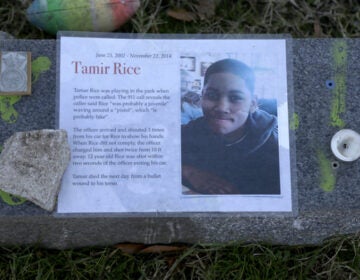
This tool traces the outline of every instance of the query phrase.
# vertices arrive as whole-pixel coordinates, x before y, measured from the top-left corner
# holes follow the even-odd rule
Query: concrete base
[[[360,230],[360,195],[359,178],[360,162],[344,163],[338,162],[330,151],[330,138],[343,126],[360,132],[360,81],[359,77],[360,69],[360,39],[293,39],[294,90],[295,112],[293,126],[296,137],[296,166],[297,172],[298,212],[295,217],[271,216],[267,217],[245,216],[228,213],[220,214],[189,214],[181,216],[149,215],[83,215],[61,216],[48,213],[29,202],[14,207],[0,200],[0,245],[34,244],[55,248],[63,248],[114,244],[120,242],[162,243],[179,242],[194,243],[199,242],[260,241],[281,244],[316,244],[333,235],[355,233]],[[32,96],[25,96],[18,100],[12,100],[9,106],[0,105],[0,143],[17,131],[55,128],[56,56],[56,41],[50,40],[1,40],[0,50],[31,51],[33,60],[39,57],[48,57],[52,63],[50,69],[41,73],[33,85]],[[336,82],[335,88],[330,86],[329,81]]]

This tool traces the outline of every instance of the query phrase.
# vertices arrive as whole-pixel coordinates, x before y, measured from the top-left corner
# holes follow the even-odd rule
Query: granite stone
[[[271,213],[264,215],[245,215],[241,213],[185,213],[181,214],[165,213],[143,214],[64,214],[50,213],[29,202],[15,206],[9,205],[0,199],[0,245],[34,244],[55,248],[65,248],[114,244],[120,242],[161,243],[182,242],[186,243],[243,241],[244,242],[269,242],[275,244],[318,244],[332,236],[342,234],[354,234],[360,232],[360,215],[359,160],[351,163],[339,162],[337,168],[332,168],[332,163],[338,161],[333,155],[330,148],[331,137],[341,128],[331,123],[334,115],[344,122],[343,128],[350,128],[360,133],[360,119],[359,115],[360,101],[360,63],[360,39],[293,39],[292,44],[293,57],[289,59],[293,69],[294,113],[298,116],[299,124],[295,131],[295,142],[291,147],[292,152],[297,152],[294,161],[297,177],[296,184],[297,196],[295,200],[297,211],[292,215],[275,215]],[[52,63],[50,69],[40,75],[38,81],[33,84],[31,97],[23,97],[11,106],[18,114],[15,122],[7,122],[0,113],[0,145],[15,132],[38,129],[56,128],[56,40],[0,40],[0,50],[31,51],[33,59],[42,56],[49,57]],[[327,86],[327,80],[336,80],[342,74],[346,93],[342,95]],[[345,67],[339,70],[336,64],[339,58],[334,50],[341,43],[346,55]],[[322,183],[331,174],[334,179],[334,185],[324,189]],[[345,104],[345,111],[338,110],[338,103]]]
[[[67,139],[67,133],[63,130],[53,130],[45,129],[33,131],[16,133],[5,142],[3,150],[0,156],[0,189],[13,195],[19,196],[28,200],[48,211],[53,211],[56,205],[57,197],[61,183],[61,179],[70,159],[70,151]]]

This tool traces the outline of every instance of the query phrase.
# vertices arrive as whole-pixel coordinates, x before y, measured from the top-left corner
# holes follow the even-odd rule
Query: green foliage
[[[120,28],[117,32],[140,33],[260,33],[273,33],[278,34],[289,33],[294,37],[360,37],[360,5],[355,4],[356,1],[323,0],[289,1],[244,0],[240,1],[218,0],[205,1],[164,0],[160,1],[142,0],[141,5],[135,16],[126,24]],[[36,39],[41,38],[55,38],[39,30],[26,21],[26,9],[31,0],[2,0],[0,6],[0,30],[7,32],[18,38]],[[187,22],[175,19],[166,13],[172,9],[182,9],[191,12],[196,20]],[[217,2],[215,13],[206,11],[206,2]]]
[[[156,1],[144,0],[138,12],[131,22],[118,31],[123,32],[156,33],[240,33],[268,34],[270,33],[279,34],[289,33],[294,37],[359,37],[360,33],[360,5],[356,5],[350,1],[317,0],[313,1],[260,1],[262,0],[230,1],[224,0],[219,2],[216,9],[215,14],[209,17],[202,17],[198,16],[196,20],[191,22],[183,22],[167,16],[166,10],[176,8],[183,8],[198,15],[199,11],[195,6],[202,1],[178,1],[174,0],[164,1]]]
[[[360,275],[360,236],[344,236],[328,240],[321,246],[281,246],[258,244],[243,244],[235,243],[224,245],[195,245],[181,252],[174,252],[130,255],[122,253],[118,248],[90,248],[62,251],[28,247],[24,248],[0,248],[0,279],[125,279],[274,279],[358,279]]]

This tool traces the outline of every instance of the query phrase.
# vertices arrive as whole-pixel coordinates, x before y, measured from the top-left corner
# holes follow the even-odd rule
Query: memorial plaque
[[[187,38],[136,37],[124,38],[69,35],[63,34],[59,39],[59,128],[68,131],[72,154],[72,160],[64,176],[58,204],[58,213],[80,213],[119,212],[123,213],[194,212],[221,212],[266,213],[275,212],[292,213],[294,209],[290,163],[288,115],[288,104],[289,100],[287,50],[291,39],[283,38],[248,38],[232,37],[221,39],[207,37]]]
[[[169,243],[173,242],[192,243],[204,242],[214,243],[235,241],[248,242],[263,242],[275,244],[319,244],[331,236],[360,232],[359,205],[360,190],[358,186],[360,161],[342,162],[331,152],[330,141],[339,130],[351,129],[359,133],[360,119],[357,113],[360,107],[360,81],[358,77],[360,72],[360,39],[322,39],[291,39],[292,46],[286,47],[287,52],[292,51],[292,55],[287,55],[287,71],[289,75],[293,64],[293,79],[287,79],[288,87],[294,89],[294,107],[288,99],[290,137],[295,132],[295,142],[290,141],[290,152],[296,151],[296,158],[291,159],[291,170],[297,174],[294,191],[296,195],[292,201],[293,212],[257,212],[232,211],[226,212],[125,212],[49,213],[29,201],[25,202],[0,191],[0,245],[37,245],[55,248],[66,248],[109,245],[121,242],[150,243]],[[53,40],[0,40],[0,50],[31,52],[37,79],[33,83],[31,96],[0,96],[0,145],[4,146],[4,141],[18,131],[57,128],[56,87],[57,67],[56,54],[57,42]],[[179,98],[172,99],[180,104],[181,91],[188,93],[182,100],[193,105],[199,104],[197,97],[202,90],[205,72],[212,63],[223,58],[204,59],[194,66],[183,66],[179,60]],[[169,184],[169,188],[176,188],[178,199],[210,197],[216,199],[219,195],[187,194],[181,183],[175,186]],[[187,110],[188,114],[176,122],[180,135],[180,123],[189,121],[189,116],[199,116],[198,110]],[[271,110],[273,102],[259,102],[263,109]],[[181,108],[175,107],[167,117],[179,116]],[[171,79],[172,75],[162,72],[158,80]],[[192,49],[179,55],[185,57],[194,57]],[[81,193],[78,201],[86,201],[88,193]],[[83,84],[87,84],[94,76],[84,77]],[[261,79],[257,77],[254,88],[258,89]],[[74,89],[70,89],[67,95],[74,96]],[[156,197],[143,193],[150,200]],[[252,65],[246,59],[241,59],[244,63]],[[255,74],[262,70],[254,67]],[[124,38],[124,34],[115,34],[120,38]],[[277,115],[281,112],[277,102]],[[283,125],[279,116],[279,129]],[[74,101],[69,98],[69,107]],[[107,193],[111,198],[116,193]],[[96,86],[106,87],[105,83]],[[161,169],[155,169],[158,175]],[[118,45],[111,45],[113,50]],[[269,54],[273,49],[268,47]],[[123,121],[120,115],[118,122]],[[200,53],[206,52],[204,47]]]
[[[31,53],[27,52],[0,52],[0,95],[31,95]]]

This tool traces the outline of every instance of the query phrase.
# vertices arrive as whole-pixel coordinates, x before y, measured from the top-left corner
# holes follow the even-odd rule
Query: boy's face
[[[256,100],[246,86],[244,80],[240,77],[231,73],[216,73],[210,75],[207,83],[204,87],[202,95],[202,107],[204,115],[211,129],[216,133],[228,136],[235,136],[242,133],[242,129],[248,117],[249,113],[255,111],[257,104]]]

